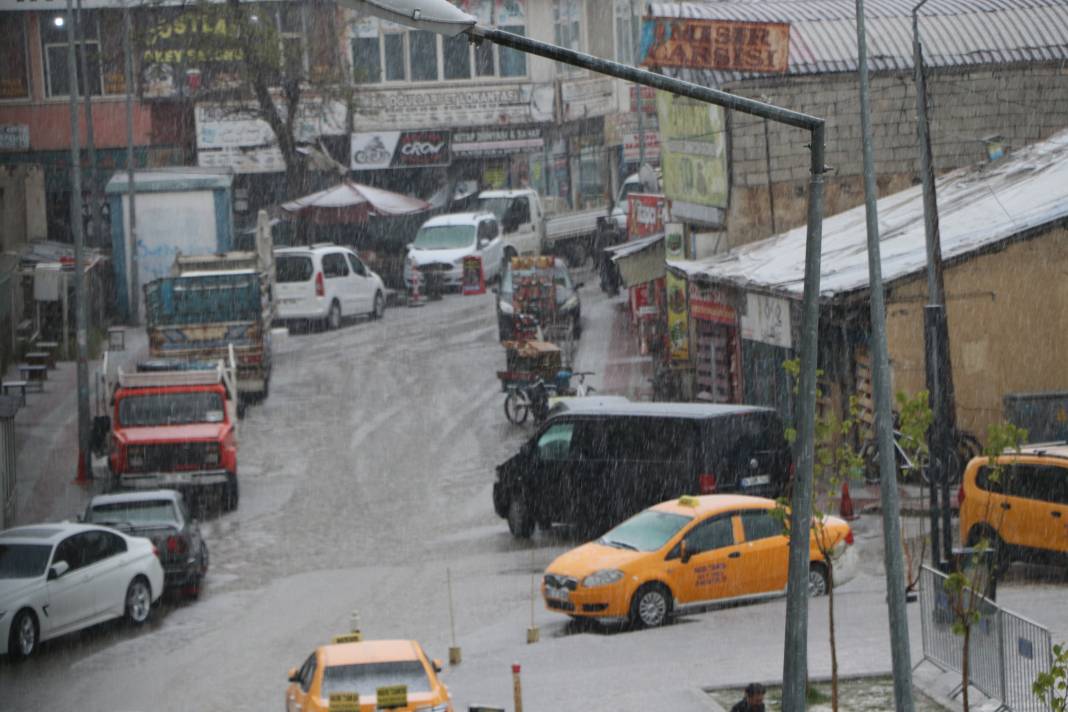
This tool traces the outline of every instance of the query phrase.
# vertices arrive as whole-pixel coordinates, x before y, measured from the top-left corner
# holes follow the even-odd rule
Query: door
[[[743,581],[744,591],[742,595],[756,594],[784,590],[787,584],[789,540],[785,532],[783,523],[772,515],[771,510],[752,510],[742,512],[740,516],[745,544],[743,550],[747,575]]]
[[[988,516],[992,524],[1004,541],[1010,544],[1031,548],[1044,548],[1045,522],[1050,518],[1043,503],[1038,499],[1038,476],[1042,468],[1036,464],[1019,463],[1005,466],[1001,474],[1000,484],[1001,496],[992,496]]]
[[[489,280],[494,278],[500,273],[503,257],[503,239],[500,233],[499,225],[495,219],[491,219],[480,222],[478,228],[478,251],[482,261],[484,279]]]
[[[301,667],[298,674],[299,682],[291,683],[287,692],[286,705],[287,712],[300,712],[305,708],[305,704],[317,666],[316,656],[313,652],[306,660]]]
[[[683,564],[681,555],[669,569],[669,576],[678,601],[683,604],[703,602],[742,595],[739,579],[742,571],[743,545],[736,544],[731,514],[722,514],[707,519],[696,525],[682,538],[689,560]]]
[[[332,252],[322,255],[322,265],[327,298],[336,298],[340,303],[343,314],[348,315],[354,314],[357,310],[356,293],[353,282],[350,278],[351,271],[342,252]]]
[[[1028,538],[1034,548],[1042,548],[1060,554],[1068,554],[1068,468],[1052,465],[1035,466],[1032,492],[1035,502],[1031,507],[1033,511],[1032,530]]]
[[[532,465],[527,487],[533,499],[531,503],[540,521],[569,521],[574,517],[574,503],[584,495],[575,491],[576,471],[579,467],[579,457],[575,447],[576,421],[556,421],[549,425],[537,438],[531,459]]]
[[[531,255],[538,254],[540,240],[535,221],[530,207],[531,199],[525,194],[512,200],[502,219],[506,238],[513,246],[520,255]]]
[[[354,253],[346,253],[352,272],[351,276],[356,300],[356,312],[361,313],[370,313],[373,308],[373,301],[377,285],[362,261]]]
[[[70,568],[63,575],[47,582],[48,615],[41,622],[42,627],[47,626],[49,631],[41,630],[42,637],[51,636],[73,629],[93,615],[95,606],[91,581],[93,572],[83,565],[86,540],[83,534],[73,534],[57,544],[50,566],[64,560]]]
[[[116,534],[104,531],[90,531],[83,534],[85,545],[84,566],[91,575],[89,585],[92,592],[94,610],[92,615],[99,615],[109,611],[115,615],[121,615],[125,609],[125,596],[128,585],[133,576],[127,569],[124,555],[127,549],[125,540]]]

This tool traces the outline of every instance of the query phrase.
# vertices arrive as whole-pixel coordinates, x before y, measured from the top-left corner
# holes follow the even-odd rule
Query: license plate
[[[742,478],[741,483],[742,487],[753,487],[762,485],[766,485],[770,483],[770,475],[765,474],[743,478]]]
[[[552,587],[547,586],[545,592],[546,598],[551,600],[565,602],[569,601],[569,589]]]

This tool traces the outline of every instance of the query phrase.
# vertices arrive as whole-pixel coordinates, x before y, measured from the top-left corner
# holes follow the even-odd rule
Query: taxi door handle
[[[733,552],[728,555],[728,558],[740,558],[741,556],[741,552],[737,551]]]
[[[1050,515],[1056,518],[1061,518],[1063,514],[1059,511],[1052,511]]]
[[[1007,502],[1002,502],[1000,505],[1001,508],[1005,510],[1011,509],[1011,504]]]

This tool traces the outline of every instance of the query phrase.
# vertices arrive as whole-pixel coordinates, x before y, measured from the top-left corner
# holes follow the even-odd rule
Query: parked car
[[[404,279],[406,286],[411,287],[413,269],[419,269],[428,280],[432,275],[439,280],[440,286],[447,288],[460,288],[463,283],[463,259],[470,256],[479,256],[482,260],[483,274],[486,281],[492,281],[498,278],[504,258],[504,243],[499,222],[493,214],[488,212],[471,212],[441,215],[430,219],[421,226],[409,248],[404,267]]]
[[[156,546],[165,574],[165,589],[179,591],[191,597],[198,597],[209,565],[209,551],[201,533],[198,521],[191,515],[180,492],[169,490],[146,491],[94,496],[89,503],[82,518],[84,522],[115,528],[129,535],[148,538]]]
[[[536,523],[545,529],[555,522],[573,523],[598,533],[652,504],[687,494],[736,493],[777,498],[782,493],[793,471],[792,458],[780,417],[772,408],[738,405],[620,402],[577,398],[569,402],[566,410],[551,416],[517,454],[498,467],[493,490],[494,509],[507,522],[514,537],[530,537]]]
[[[986,456],[973,458],[967,466],[959,492],[961,540],[974,547],[984,538],[994,551],[997,568],[1003,570],[1013,561],[1030,561],[1068,566],[1068,443],[1024,445],[1019,454],[1007,452],[997,458],[997,469]]]
[[[559,326],[574,339],[580,338],[582,329],[581,314],[581,302],[579,290],[584,284],[573,282],[568,268],[563,258],[554,258],[552,270],[556,304],[555,325]],[[512,265],[507,263],[501,278],[496,301],[499,337],[501,341],[513,338],[515,313],[513,301],[514,290]],[[551,324],[544,324],[547,329]]]
[[[286,692],[286,712],[322,712],[341,710],[352,712],[374,712],[381,709],[428,712],[453,712],[449,691],[436,675],[442,670],[442,662],[429,660],[419,643],[413,640],[383,640],[361,641],[354,636],[338,636],[333,644],[318,647],[300,667],[289,670],[289,685]],[[388,692],[390,699],[380,699]]]
[[[329,329],[338,329],[345,317],[367,315],[374,319],[382,318],[386,307],[385,286],[380,276],[366,266],[354,252],[334,244],[319,244],[309,247],[282,248],[275,250],[277,319],[281,322],[299,322],[323,324]]]
[[[548,609],[577,618],[624,619],[635,625],[654,627],[665,623],[676,610],[717,601],[760,599],[785,593],[789,561],[789,541],[780,518],[774,515],[775,500],[737,495],[711,495],[698,497],[687,496],[655,505],[634,516],[597,539],[558,556],[548,567],[542,582],[542,594]],[[826,594],[833,583],[837,587],[855,577],[857,557],[849,524],[835,517],[827,517],[820,528],[814,528],[810,539],[808,588],[811,596]],[[829,567],[816,537],[823,537],[824,549],[831,552],[833,567]]]
[[[153,606],[163,592],[164,572],[153,545],[149,540],[124,534],[105,527],[75,523],[58,523],[19,527],[0,532],[0,653],[23,659],[35,653],[41,642],[123,615],[132,625],[140,625],[149,620]]]

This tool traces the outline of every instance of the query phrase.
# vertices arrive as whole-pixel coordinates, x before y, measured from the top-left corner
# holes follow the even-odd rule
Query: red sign
[[[678,67],[755,72],[782,73],[787,70],[789,58],[790,25],[785,23],[760,23],[717,20],[646,18],[645,23],[654,23],[654,30],[651,36],[643,39],[641,53],[644,65],[658,67]]]
[[[481,257],[477,255],[468,255],[463,258],[462,291],[463,295],[476,295],[485,293],[485,285],[482,261]]]
[[[639,87],[642,103],[642,109],[644,113],[655,114],[657,110],[656,99],[656,89],[648,86],[631,84],[629,94],[630,102],[630,112],[637,112],[638,108],[638,93]]]
[[[628,216],[627,223],[628,241],[657,234],[663,232],[667,218],[667,201],[664,195],[632,193],[628,196]]]

